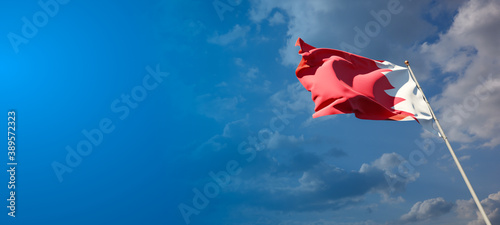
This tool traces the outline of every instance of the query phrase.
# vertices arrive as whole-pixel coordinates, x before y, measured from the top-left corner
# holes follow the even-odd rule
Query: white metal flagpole
[[[423,98],[427,104],[429,108],[431,114],[436,123],[442,138],[443,138],[453,158],[463,178],[473,198],[478,208],[484,219],[484,220],[487,225],[491,225],[491,223],[488,218],[476,194],[465,173],[446,136],[443,130],[428,101],[415,76],[412,71],[408,61],[404,61],[407,66],[409,70],[410,74],[415,82],[418,89],[421,91]]]

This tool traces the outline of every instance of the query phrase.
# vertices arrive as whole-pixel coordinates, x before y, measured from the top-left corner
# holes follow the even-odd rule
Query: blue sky
[[[16,218],[8,216],[7,201],[3,201],[2,224],[294,224],[482,224],[470,195],[443,141],[425,132],[418,123],[360,120],[351,115],[338,115],[312,119],[314,104],[295,76],[295,69],[300,60],[295,42],[299,36],[312,46],[348,50],[366,57],[389,61],[401,65],[408,60],[433,106],[493,224],[500,222],[500,182],[498,178],[500,151],[499,89],[498,70],[500,2],[491,0],[430,1],[392,0],[362,1],[296,0],[282,1],[246,0],[121,2],[105,1],[96,2],[41,0],[42,4],[30,1],[6,2],[2,8],[2,30],[1,105],[7,118],[7,110],[16,110],[17,133]],[[1,172],[1,198],[9,199],[8,172]],[[3,168],[7,168],[7,148],[0,158]]]

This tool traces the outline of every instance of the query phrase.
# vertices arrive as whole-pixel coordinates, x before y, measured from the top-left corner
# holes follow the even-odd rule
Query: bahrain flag
[[[302,59],[296,70],[296,76],[304,87],[311,92],[315,107],[313,118],[329,115],[354,113],[357,118],[372,120],[390,120],[401,121],[416,120],[428,130],[436,134],[436,130],[432,129],[433,119],[428,105],[425,101],[421,92],[412,78],[407,68],[396,65],[386,61],[374,60],[343,51],[323,48],[316,48],[306,43],[300,37],[295,44],[299,46]]]

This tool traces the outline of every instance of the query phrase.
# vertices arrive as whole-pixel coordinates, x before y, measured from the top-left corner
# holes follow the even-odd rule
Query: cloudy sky
[[[444,1],[378,0],[374,1],[292,0],[284,1],[246,0],[174,1],[128,2],[120,6],[113,3],[59,2],[49,8],[47,25],[35,20],[36,33],[24,27],[24,18],[33,21],[36,13],[48,9],[34,3],[10,3],[3,16],[7,22],[0,27],[5,35],[1,46],[7,63],[2,70],[2,91],[2,107],[19,111],[21,125],[25,120],[25,147],[38,150],[24,156],[25,180],[20,179],[20,198],[19,215],[36,215],[39,220],[59,224],[75,221],[98,224],[112,221],[124,224],[145,221],[151,224],[319,224],[453,224],[468,225],[483,224],[476,207],[443,141],[425,131],[415,122],[370,121],[358,119],[351,115],[338,115],[312,119],[314,104],[309,93],[299,84],[294,72],[300,60],[295,42],[298,37],[316,47],[341,49],[373,59],[386,60],[400,65],[409,60],[493,225],[500,223],[500,181],[498,177],[500,153],[500,77],[497,72],[500,67],[500,4],[499,0],[450,0]],[[88,131],[99,127],[107,117],[116,127],[97,144],[88,139]],[[77,150],[82,139],[93,144],[93,152],[80,153],[81,161],[68,163],[69,146]],[[54,219],[41,203],[57,208],[62,219]],[[34,221],[26,216],[15,221],[2,214],[2,218],[15,225]],[[58,162],[72,169],[62,175]],[[101,204],[103,211],[95,212],[95,204]],[[127,93],[136,104],[125,101]],[[7,197],[7,189],[3,188],[1,194]],[[1,179],[7,182],[8,178],[4,172]]]

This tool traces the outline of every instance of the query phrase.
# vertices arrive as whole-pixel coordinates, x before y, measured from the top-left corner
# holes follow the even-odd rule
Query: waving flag
[[[432,127],[433,118],[428,107],[410,74],[407,68],[396,65],[386,61],[374,60],[346,52],[332,49],[316,48],[306,43],[300,37],[295,44],[301,47],[299,53],[302,59],[296,70],[296,76],[304,87],[311,92],[315,107],[313,118],[329,115],[354,113],[357,118],[373,120],[391,120],[402,121],[415,120],[433,133],[438,134]]]
[[[328,115],[354,113],[356,117],[363,119],[378,120],[394,120],[398,121],[415,120],[421,124],[425,129],[443,138],[474,200],[486,224],[492,225],[482,206],[446,136],[437,119],[436,124],[440,132],[433,129],[433,120],[435,116],[430,107],[417,82],[415,80],[407,61],[408,68],[401,67],[386,61],[374,60],[342,51],[332,49],[318,48],[309,45],[299,38],[296,44],[300,46],[299,54],[302,55],[302,59],[296,70],[297,77],[304,87],[312,93],[312,99],[315,104],[314,118]]]

